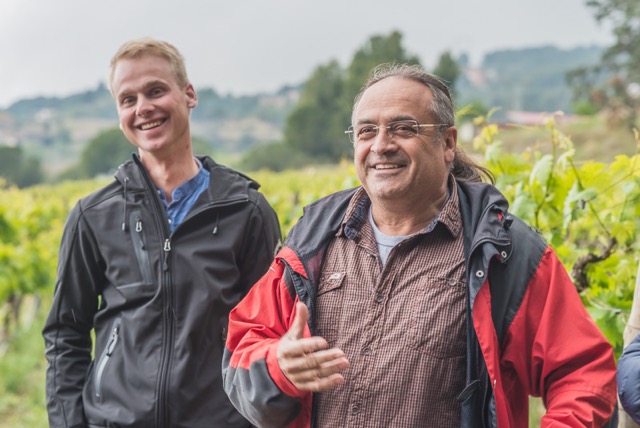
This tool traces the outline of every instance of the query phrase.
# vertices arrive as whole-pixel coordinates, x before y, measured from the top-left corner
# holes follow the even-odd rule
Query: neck
[[[434,201],[423,203],[416,203],[416,201],[410,201],[404,204],[393,201],[372,201],[371,209],[372,215],[376,225],[381,232],[387,235],[394,236],[405,236],[417,233],[427,227],[439,213],[447,199],[447,193],[445,192]]]
[[[173,191],[182,184],[195,176],[198,172],[199,168],[191,153],[187,156],[177,156],[162,158],[143,156],[141,152],[141,160],[151,179],[155,185],[164,192],[167,202],[170,203]]]

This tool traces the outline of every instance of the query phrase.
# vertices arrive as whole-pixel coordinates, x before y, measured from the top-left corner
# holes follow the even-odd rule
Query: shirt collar
[[[210,176],[209,171],[204,168],[202,162],[198,158],[194,157],[195,162],[198,164],[198,171],[196,175],[180,185],[172,192],[172,203],[180,200],[192,194],[209,180]],[[166,204],[166,197],[164,193],[161,189],[157,189],[162,199]]]
[[[458,193],[455,178],[449,174],[448,184],[449,195],[441,210],[430,224],[422,231],[417,233],[430,233],[438,224],[442,224],[454,239],[462,232],[462,221],[460,211]],[[362,226],[368,219],[368,214],[371,202],[365,190],[361,187],[353,196],[349,204],[342,223],[342,227],[338,231],[336,236],[343,235],[351,240],[356,238]]]

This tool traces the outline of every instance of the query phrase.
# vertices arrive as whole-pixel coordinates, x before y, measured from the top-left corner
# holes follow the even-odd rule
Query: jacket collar
[[[209,201],[222,201],[242,199],[248,198],[249,189],[259,189],[259,184],[247,176],[222,165],[218,164],[208,156],[197,157],[202,163],[204,168],[210,172],[210,181],[209,186],[206,192]],[[120,165],[114,176],[116,180],[124,186],[128,186],[128,191],[139,191],[147,188],[147,182],[151,183],[147,173],[142,164],[137,154],[133,154],[131,159]]]

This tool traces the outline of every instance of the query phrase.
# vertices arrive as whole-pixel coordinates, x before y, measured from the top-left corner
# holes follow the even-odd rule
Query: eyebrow
[[[389,123],[408,120],[416,121],[418,120],[414,117],[409,115],[397,115],[390,118],[387,123]],[[355,125],[370,124],[376,124],[376,122],[370,119],[365,118],[357,121],[356,121]]]
[[[161,85],[162,86],[167,86],[168,84],[164,81],[162,80],[156,79],[144,83],[142,87],[142,91],[146,91],[155,86]],[[125,88],[125,90],[121,91],[117,96],[118,99],[122,99],[121,98],[129,95],[136,92],[136,90],[132,90],[128,88]]]

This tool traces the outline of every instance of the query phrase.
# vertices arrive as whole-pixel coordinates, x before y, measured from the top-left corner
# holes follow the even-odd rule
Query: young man
[[[356,99],[349,131],[354,145],[355,165],[362,187],[331,195],[307,207],[268,272],[231,313],[223,365],[224,387],[236,407],[259,427],[523,427],[528,425],[528,396],[542,396],[547,409],[541,426],[601,427],[611,422],[615,406],[615,365],[612,349],[585,310],[573,284],[555,254],[535,231],[507,212],[507,202],[494,186],[480,182],[486,171],[469,160],[457,146],[453,104],[445,84],[417,67],[403,65],[378,69]]]
[[[117,170],[114,182],[79,201],[69,215],[62,239],[54,301],[43,331],[47,360],[47,404],[51,427],[244,427],[250,424],[236,412],[223,391],[220,369],[229,311],[268,268],[281,235],[275,213],[257,190],[258,184],[239,173],[215,163],[211,158],[193,156],[189,121],[190,111],[197,106],[197,94],[187,77],[183,57],[173,45],[149,38],[126,42],[112,59],[109,86],[116,102],[121,130],[139,152]],[[95,349],[92,360],[92,329],[95,333]]]

